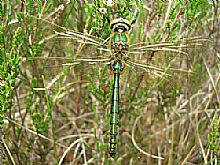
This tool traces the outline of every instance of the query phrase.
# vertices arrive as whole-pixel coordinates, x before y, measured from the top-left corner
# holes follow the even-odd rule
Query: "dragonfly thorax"
[[[128,46],[129,48],[128,43],[128,35],[124,32],[122,33],[114,33],[111,38],[111,61],[112,69],[114,64],[114,63],[118,61],[120,61],[123,69],[124,67],[124,65],[128,57],[127,58]],[[122,68],[121,72],[123,70]],[[114,70],[113,68],[112,70]]]

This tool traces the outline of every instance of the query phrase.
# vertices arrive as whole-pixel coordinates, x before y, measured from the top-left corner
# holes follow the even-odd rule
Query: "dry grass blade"
[[[15,121],[12,121],[14,120],[7,118],[9,117],[5,117],[5,119],[9,121],[11,123],[25,130],[30,133],[35,135],[52,143],[53,145],[55,143],[57,145],[64,148],[68,148],[66,146],[60,143],[56,142],[53,140],[45,136],[34,131],[23,126]]]
[[[142,116],[140,114],[140,116],[136,118],[135,122],[132,129],[132,142],[136,149],[142,153],[143,154],[147,156],[151,157],[155,159],[164,159],[164,158],[151,154],[148,153],[140,148],[137,144],[134,137],[135,133],[136,126],[138,121],[139,121]]]
[[[216,96],[217,98],[218,103],[220,103],[220,98],[218,97],[220,97],[218,92],[217,89],[216,85],[213,78],[211,72],[210,74],[210,69],[208,67],[204,58],[202,56],[203,61],[205,66],[210,79],[212,85]]]
[[[7,152],[8,157],[9,157],[12,164],[12,165],[16,165],[16,164],[12,155],[6,143],[5,144],[4,136],[1,137],[1,143],[2,141],[3,145]]]
[[[80,142],[82,143],[84,140],[85,139],[89,138],[87,137],[83,137],[79,139],[78,139],[75,141],[73,142],[75,143],[71,143],[71,144],[65,151],[59,161],[59,165],[61,165],[64,159],[67,154],[73,147],[75,145]],[[82,145],[82,144],[81,143],[81,145]]]

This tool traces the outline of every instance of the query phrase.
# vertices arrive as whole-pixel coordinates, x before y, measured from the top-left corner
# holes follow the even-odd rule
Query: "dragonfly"
[[[40,21],[44,24],[48,24],[54,27],[53,33],[43,38],[39,43],[40,44],[44,43],[55,38],[62,40],[68,40],[75,41],[81,46],[77,48],[76,54],[74,58],[64,57],[48,57],[49,60],[68,60],[72,62],[68,63],[63,63],[62,66],[67,66],[76,65],[82,63],[102,63],[109,66],[110,70],[113,75],[113,83],[111,103],[110,114],[110,128],[109,153],[112,158],[116,154],[117,146],[117,138],[119,126],[120,98],[120,91],[119,87],[120,77],[125,71],[126,67],[133,67],[138,68],[146,72],[154,75],[160,77],[169,76],[168,70],[170,71],[185,72],[189,73],[186,71],[174,68],[165,68],[155,65],[149,63],[151,62],[143,62],[136,58],[135,59],[135,55],[141,55],[145,56],[147,52],[169,52],[186,56],[188,55],[183,49],[192,46],[199,46],[202,44],[197,41],[203,41],[203,38],[200,37],[186,38],[170,42],[166,41],[155,43],[137,42],[139,43],[130,44],[130,38],[129,38],[132,28],[135,24],[136,21],[127,19],[122,16],[118,16],[108,21],[111,33],[107,39],[103,39],[99,37],[94,36],[88,33],[87,34],[65,28],[51,22],[46,19],[40,18],[36,18],[40,23]],[[82,48],[86,45],[99,51],[104,52],[102,56],[92,56],[92,54],[87,52],[87,53],[82,52]],[[26,60],[36,60],[45,59],[45,57],[31,57]]]

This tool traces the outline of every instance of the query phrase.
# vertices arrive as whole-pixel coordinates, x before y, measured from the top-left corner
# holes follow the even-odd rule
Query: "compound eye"
[[[127,43],[127,38],[124,34],[122,37],[122,41],[123,43]]]
[[[120,35],[116,34],[114,37],[114,42],[120,42]]]

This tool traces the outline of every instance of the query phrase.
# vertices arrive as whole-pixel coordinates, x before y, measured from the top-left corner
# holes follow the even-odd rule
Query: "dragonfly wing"
[[[144,46],[150,47],[161,46],[159,47],[174,45],[178,45],[186,43],[190,44],[197,43],[202,43],[208,41],[209,41],[209,39],[201,36],[194,36],[196,37],[183,38],[172,41],[165,41],[149,42],[140,42],[132,44],[130,46],[131,49],[135,49],[141,47],[146,47]]]
[[[132,54],[143,54],[147,52],[156,52],[160,51],[167,52],[175,53],[183,55],[188,55],[188,52],[187,54],[186,49],[193,48],[196,46],[202,46],[204,41],[205,42],[209,40],[207,38],[203,38],[199,36],[198,37],[186,38],[174,41],[166,41],[151,43],[142,42],[131,45],[129,49],[130,51],[127,53]]]
[[[26,23],[28,23],[31,28],[36,29],[34,36],[31,35],[28,37],[33,39],[28,43],[32,43],[36,40],[40,40],[37,44],[42,44],[50,42],[59,42],[66,43],[62,45],[66,45],[68,43],[76,46],[77,45],[81,45],[82,48],[85,45],[92,45],[97,48],[104,48],[104,50],[102,51],[108,50],[108,44],[104,41],[107,39],[103,38],[97,37],[91,34],[92,30],[88,32],[79,32],[60,25],[59,24],[62,24],[62,21],[54,20],[49,20],[42,18],[37,18],[36,16],[28,15],[23,16],[25,17],[23,21]],[[56,23],[54,22],[59,22],[61,23]]]
[[[165,69],[159,68],[159,67],[147,64],[144,64],[139,62],[135,62],[131,60],[128,60],[127,63],[129,66],[136,67],[142,69],[147,72],[150,73],[151,73],[159,77],[167,76],[170,74],[166,73]]]
[[[62,57],[34,57],[32,58],[23,58],[21,67],[22,72],[26,75],[27,79],[31,79],[35,78],[37,81],[36,80],[34,87],[33,85],[33,90],[54,90],[56,89],[56,85],[58,82],[60,91],[62,89],[61,88],[66,90],[66,89],[71,87],[71,84],[73,84],[77,82],[80,83],[86,83],[87,76],[91,69],[93,68],[97,68],[97,66],[102,67],[102,68],[108,65],[111,59],[107,58],[94,58],[96,59],[88,58],[83,58],[79,59],[79,58],[75,59]]]
[[[164,66],[160,66],[158,65],[158,61],[152,61],[142,60],[133,58],[126,61],[127,65],[132,67],[136,67],[145,71],[149,73],[153,73],[155,75],[160,77],[167,76],[172,76],[172,73],[176,72],[179,73],[184,73],[188,74],[193,72],[190,70],[183,69],[179,68],[177,70],[177,67],[175,65],[175,60],[173,61],[166,61],[166,63],[164,63]]]
[[[35,29],[33,34],[27,34],[28,42],[30,46],[30,54],[23,55],[22,63],[21,67],[23,71],[23,75],[27,75],[26,76],[28,80],[28,77],[35,78],[36,80],[34,85],[34,89],[39,89],[52,88],[51,82],[54,86],[58,81],[61,86],[65,86],[74,80],[85,80],[89,72],[90,68],[96,67],[96,64],[104,65],[109,64],[110,59],[110,55],[109,50],[105,41],[107,40],[91,35],[91,34],[74,31],[60,25],[56,24],[54,20],[49,20],[36,18],[35,16],[25,15],[23,21],[25,23],[29,25],[29,27]],[[32,49],[38,49],[35,54],[32,53]]]

